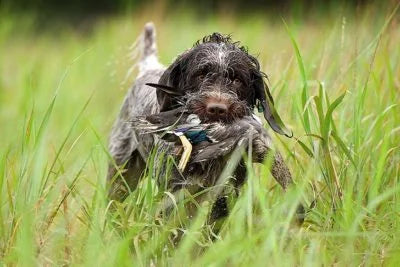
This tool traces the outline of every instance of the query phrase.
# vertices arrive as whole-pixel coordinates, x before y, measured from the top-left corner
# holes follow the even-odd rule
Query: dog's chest
[[[187,170],[182,174],[190,179],[194,183],[204,188],[210,187],[215,185],[220,177],[226,163],[225,158],[221,157],[222,158],[213,159],[206,161],[198,163],[189,163]]]
[[[155,151],[154,162],[153,177],[157,177],[158,183],[167,187],[166,190],[175,191],[184,187],[192,191],[196,191],[213,186],[216,184],[225,166],[227,161],[226,157],[221,157],[200,162],[196,162],[194,163],[190,161],[183,172],[178,171],[176,167],[182,154],[176,152],[180,150],[175,143],[165,141],[155,136]],[[197,150],[196,145],[192,149]]]

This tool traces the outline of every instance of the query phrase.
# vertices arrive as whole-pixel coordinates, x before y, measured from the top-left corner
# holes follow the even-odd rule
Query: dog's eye
[[[198,75],[197,78],[200,82],[201,81],[204,80],[205,76],[206,75],[200,74],[202,75]]]
[[[236,78],[232,81],[233,85],[238,86],[242,84],[242,81],[240,79]]]

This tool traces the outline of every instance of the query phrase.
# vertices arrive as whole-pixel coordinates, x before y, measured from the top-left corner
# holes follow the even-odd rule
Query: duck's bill
[[[172,87],[166,85],[151,83],[146,83],[146,85],[147,85],[154,88],[158,89],[168,94],[175,96],[183,96],[183,94],[178,92],[176,92],[176,89]]]
[[[183,152],[179,163],[178,168],[181,172],[184,172],[190,158],[192,151],[192,146],[190,142],[186,137],[185,135],[179,135],[179,137],[182,143],[183,148]]]

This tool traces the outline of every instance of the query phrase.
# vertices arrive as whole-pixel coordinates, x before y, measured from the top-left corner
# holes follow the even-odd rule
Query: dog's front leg
[[[278,182],[285,191],[293,182],[291,173],[284,160],[282,156],[278,150],[272,147],[270,139],[266,139],[266,137],[262,135],[256,135],[253,141],[253,161],[256,163],[263,163],[266,159],[270,158],[272,162],[271,163],[270,171],[275,180]]]
[[[261,134],[256,136],[253,140],[253,159],[255,162],[262,163],[268,158],[272,159],[270,170],[273,177],[281,186],[285,192],[290,186],[294,186],[294,185],[291,173],[284,160],[282,156],[278,150],[271,147],[269,137],[265,140],[265,135]],[[303,223],[305,216],[305,211],[304,206],[300,203],[297,208],[296,213],[297,221],[299,224]]]
[[[228,183],[216,198],[211,209],[209,216],[208,223],[214,236],[218,234],[226,218],[229,216],[230,210],[236,202],[239,195],[240,189],[246,180],[247,172],[246,167],[246,163],[242,159],[238,164],[233,174]]]
[[[251,145],[252,159],[254,163],[263,163],[267,158],[271,159],[270,171],[275,180],[280,184],[282,188],[286,191],[293,183],[292,175],[280,152],[273,148],[270,138],[262,128],[260,131],[254,131],[248,139],[248,145]],[[235,189],[235,192],[230,192],[224,191],[219,195],[214,203],[212,210],[211,210],[209,222],[213,225],[212,229],[214,233],[218,233],[225,219],[229,214],[229,206],[233,205],[239,194],[240,189],[246,180],[247,172],[245,163],[242,159],[238,165],[231,180],[231,182]],[[299,204],[296,214],[297,220],[300,224],[303,222],[305,213],[303,205]]]

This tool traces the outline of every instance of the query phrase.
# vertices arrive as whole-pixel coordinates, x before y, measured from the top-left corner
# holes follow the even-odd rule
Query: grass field
[[[379,265],[398,266],[400,262],[400,41],[400,18],[395,6],[387,4],[352,10],[338,7],[333,11],[306,17],[270,16],[260,13],[249,16],[226,14],[210,17],[203,21],[197,15],[186,12],[167,13],[160,9],[147,9],[136,15],[124,15],[99,19],[92,25],[71,26],[49,22],[45,29],[37,27],[35,16],[0,13],[0,260],[3,265],[17,265],[160,266],[221,266],[300,266],[374,266]],[[147,20],[153,20],[157,28],[161,62],[166,64],[202,36],[215,31],[230,33],[248,47],[251,53],[257,54],[263,69],[269,76],[271,87],[280,116],[294,132],[296,138],[288,139],[271,133],[276,144],[282,150],[298,186],[285,194],[271,177],[266,166],[254,165],[250,170],[248,182],[216,241],[212,242],[204,224],[209,205],[203,203],[197,218],[179,223],[154,219],[160,194],[151,179],[147,178],[113,216],[106,200],[107,139],[111,126],[135,74],[127,72],[134,63],[129,49]],[[301,227],[292,223],[295,209],[299,200],[312,207]],[[180,229],[186,229],[182,242],[174,249],[168,237]]]

